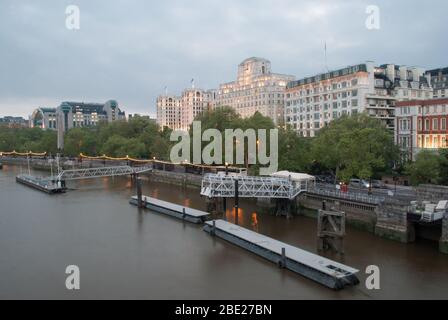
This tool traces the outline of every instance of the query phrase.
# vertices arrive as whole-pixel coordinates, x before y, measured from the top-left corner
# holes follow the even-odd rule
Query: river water
[[[416,298],[433,299],[448,298],[448,256],[437,252],[437,243],[420,240],[412,244],[403,244],[378,238],[371,234],[348,227],[345,242],[345,256],[343,260],[328,256],[358,269],[361,283],[355,287],[336,292],[289,271],[277,268],[274,264],[220,239],[211,238],[201,227],[128,205],[129,198],[136,193],[129,177],[122,177],[80,181],[68,185],[71,189],[65,194],[50,196],[16,183],[15,176],[25,168],[5,165],[0,172],[0,298],[39,299],[49,298],[66,299],[264,299],[393,299]],[[316,219],[296,216],[289,220],[260,212],[254,202],[242,200],[239,224],[253,230],[310,251],[316,252]],[[150,196],[204,210],[205,204],[197,189],[185,189],[162,183],[144,182],[143,193]],[[80,290],[68,291],[65,286],[67,265],[77,265],[80,269]],[[365,285],[366,275],[365,270],[368,265],[377,265],[380,269],[380,290],[368,290]],[[228,212],[228,219],[233,220]]]

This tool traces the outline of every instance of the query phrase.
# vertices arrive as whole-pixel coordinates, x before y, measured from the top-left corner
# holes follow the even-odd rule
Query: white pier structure
[[[260,177],[240,175],[239,176],[229,175],[222,173],[205,175],[202,180],[201,195],[213,198],[229,198],[235,196],[235,180],[238,180],[238,193],[239,197],[248,198],[265,198],[292,199],[301,193],[307,191],[309,187],[314,186],[315,182],[315,178],[310,175],[285,171],[280,171],[268,177]]]
[[[193,223],[199,224],[204,222],[209,214],[209,213],[191,208],[168,202],[154,198],[146,196],[142,196],[143,207],[144,207],[153,211],[174,217],[183,220]],[[138,206],[138,196],[131,196],[130,204]]]
[[[61,171],[58,175],[53,177],[49,177],[48,180],[59,181],[76,180],[98,178],[104,177],[117,176],[137,174],[145,172],[152,170],[152,165],[147,166],[138,166],[140,167],[123,166],[103,167],[83,169],[77,169],[65,170]]]
[[[448,211],[448,200],[443,200],[436,203],[431,203],[425,200],[422,204],[424,209],[417,209],[417,201],[412,201],[410,209],[411,213],[417,215],[421,215],[420,222],[430,223],[442,220],[444,216]]]
[[[304,250],[271,238],[223,220],[215,220],[205,222],[204,230],[214,236],[221,238],[278,264],[280,267],[288,269],[320,283],[330,288],[337,290],[344,288],[346,286],[352,286],[358,284],[359,280],[356,276],[359,270]]]

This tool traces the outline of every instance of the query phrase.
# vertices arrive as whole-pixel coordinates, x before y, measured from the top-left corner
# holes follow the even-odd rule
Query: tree
[[[311,141],[301,137],[299,137],[289,126],[285,129],[280,129],[279,136],[279,170],[286,170],[296,172],[308,172],[312,161],[311,156],[309,150]]]
[[[443,185],[448,185],[448,149],[441,149],[439,153],[440,153],[440,178],[439,183]]]
[[[227,129],[242,128],[242,120],[240,116],[236,112],[234,109],[226,106],[218,107],[212,110],[208,110],[198,115],[195,119],[195,121],[201,121],[201,126],[202,132],[206,130],[211,128],[218,129],[222,134],[226,128]],[[192,126],[190,126],[190,136],[192,133]]]
[[[387,130],[378,119],[372,118],[365,114],[356,114],[358,115],[346,116],[332,122],[326,127],[321,129],[315,139],[313,140],[311,150],[314,160],[330,170],[341,180],[346,181],[355,176],[362,179],[368,179],[381,170],[389,166],[399,158],[399,151],[394,143],[392,133]]]
[[[412,185],[417,185],[425,183],[438,183],[440,178],[441,167],[442,161],[442,157],[438,154],[427,150],[423,150],[417,154],[415,162],[411,163],[406,166],[405,172],[410,176]]]
[[[72,156],[77,156],[81,153],[94,156],[98,154],[97,146],[98,142],[97,135],[97,130],[93,128],[73,128],[65,135],[64,148],[64,154]]]
[[[109,137],[105,144],[101,147],[101,153],[107,155],[111,157],[123,157],[127,156],[135,158],[147,158],[150,156],[146,153],[146,149],[144,144],[136,138],[127,139],[127,138],[118,135],[114,135]]]

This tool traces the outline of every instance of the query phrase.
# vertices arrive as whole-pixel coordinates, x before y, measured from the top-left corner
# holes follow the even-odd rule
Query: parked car
[[[361,179],[351,179],[349,184],[351,187],[364,188],[369,188],[370,186],[369,182],[365,180]]]
[[[316,175],[315,177],[317,182],[321,183],[325,183],[328,184],[328,183],[332,184],[334,182],[334,178],[332,176],[328,175]]]
[[[380,180],[372,180],[372,188],[383,189],[387,189],[387,187],[385,183]]]

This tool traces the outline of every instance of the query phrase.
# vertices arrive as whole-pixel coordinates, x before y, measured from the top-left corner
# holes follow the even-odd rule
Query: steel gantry
[[[285,178],[272,177],[238,176],[229,176],[221,174],[206,174],[202,180],[201,195],[202,195],[212,198],[229,198],[235,196],[235,179],[238,179],[238,193],[239,197],[250,198],[264,198],[293,199],[300,193],[306,191],[306,184],[295,182]]]
[[[57,176],[48,178],[48,180],[60,181],[75,180],[87,179],[104,177],[115,176],[129,175],[133,175],[145,172],[152,170],[152,165],[145,166],[141,166],[137,167],[125,166],[101,167],[96,168],[80,169],[74,169],[61,171]]]

